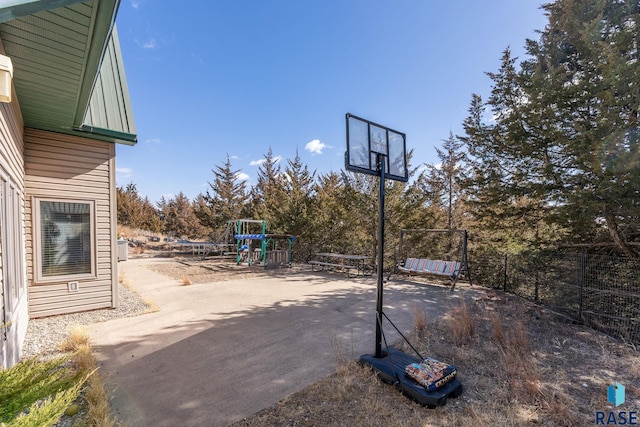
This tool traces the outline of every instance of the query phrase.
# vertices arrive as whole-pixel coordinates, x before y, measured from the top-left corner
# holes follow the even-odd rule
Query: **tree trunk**
[[[626,243],[622,235],[620,234],[615,217],[616,216],[605,207],[604,212],[605,220],[611,237],[613,241],[616,245],[624,254],[633,259],[640,259],[640,253],[631,246]]]

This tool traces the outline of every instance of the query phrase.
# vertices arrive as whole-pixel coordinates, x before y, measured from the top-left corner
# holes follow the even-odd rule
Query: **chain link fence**
[[[556,252],[521,255],[496,255],[475,257],[470,253],[470,264],[473,283],[515,294],[526,299],[537,302],[584,324],[635,345],[640,345],[640,262],[628,258],[584,253],[570,254]]]

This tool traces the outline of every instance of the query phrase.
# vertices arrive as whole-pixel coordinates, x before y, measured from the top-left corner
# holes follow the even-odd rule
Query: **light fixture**
[[[0,102],[9,103],[11,102],[12,94],[12,84],[13,68],[12,63],[10,58],[4,55],[0,55]]]

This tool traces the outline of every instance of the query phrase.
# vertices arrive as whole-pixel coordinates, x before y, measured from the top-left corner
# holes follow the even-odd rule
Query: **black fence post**
[[[586,265],[586,252],[584,248],[583,248],[580,254],[579,263],[579,305],[578,320],[583,323],[583,307],[584,289],[586,273],[585,269]]]
[[[535,277],[534,300],[536,303],[539,302],[539,280],[540,282],[539,273],[539,267],[541,263],[541,259],[536,259],[535,262],[534,266],[535,270]],[[540,255],[535,255],[538,256]]]
[[[508,256],[506,253],[504,256],[504,266],[503,285],[503,292],[507,293],[507,280],[508,274],[507,276],[508,260]]]

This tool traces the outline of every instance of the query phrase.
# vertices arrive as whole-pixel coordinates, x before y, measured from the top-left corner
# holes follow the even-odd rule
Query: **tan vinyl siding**
[[[24,147],[23,140],[23,124],[20,113],[18,102],[14,97],[14,102],[8,104],[4,103],[0,103],[0,165],[4,168],[6,173],[11,176],[15,183],[22,189],[24,188],[24,168],[23,151]]]
[[[27,239],[27,268],[29,285],[29,309],[31,318],[103,308],[115,307],[116,301],[115,293],[117,282],[116,264],[112,261],[115,254],[115,182],[113,178],[115,171],[115,146],[111,143],[25,128],[25,168]],[[40,243],[34,241],[34,198],[89,201],[94,202],[95,233],[94,237],[95,263],[95,277],[36,282],[34,257],[36,252],[33,245]],[[70,292],[67,285],[71,281],[79,281],[79,290]]]
[[[0,171],[3,176],[0,183],[5,179],[14,186],[13,196],[18,197],[19,211],[12,210],[13,215],[5,217],[0,213],[1,229],[17,231],[17,235],[10,233],[5,236],[0,230],[0,279],[0,323],[9,325],[4,330],[0,329],[0,361],[0,367],[9,367],[18,361],[28,324],[27,297],[25,278],[24,246],[24,227],[22,214],[24,210],[24,195],[23,120],[18,101],[14,90],[12,103],[0,103]],[[19,295],[8,297],[4,291],[11,292],[16,288]],[[0,53],[4,53],[4,47],[0,39]],[[4,307],[5,297],[11,306]],[[6,253],[2,252],[2,246],[8,246]],[[18,253],[14,249],[13,243],[19,246]],[[3,193],[6,203],[9,194]],[[4,280],[6,275],[11,275],[5,283]],[[17,242],[11,239],[19,238]],[[10,268],[13,263],[15,268]]]

